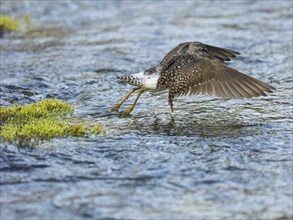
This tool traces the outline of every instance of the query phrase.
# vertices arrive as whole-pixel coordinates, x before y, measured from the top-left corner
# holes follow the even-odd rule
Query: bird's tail
[[[129,75],[127,76],[117,76],[117,80],[118,79],[124,82],[128,83],[132,85],[138,86],[142,86],[142,80],[139,78],[132,76],[134,75]]]

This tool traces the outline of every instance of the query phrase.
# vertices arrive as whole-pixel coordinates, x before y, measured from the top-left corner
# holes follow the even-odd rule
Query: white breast
[[[132,76],[141,80],[142,84],[143,84],[142,88],[145,88],[153,90],[157,89],[157,83],[160,76],[158,73],[153,74],[149,75],[143,73],[145,72],[140,72],[138,73],[132,75]]]
[[[156,74],[152,74],[154,75],[148,75],[144,78],[143,83],[143,87],[145,88],[152,89],[156,89],[157,87],[157,83],[160,75]]]

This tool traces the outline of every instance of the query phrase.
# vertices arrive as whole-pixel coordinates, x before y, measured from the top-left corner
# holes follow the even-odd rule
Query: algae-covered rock
[[[73,106],[65,102],[54,99],[47,99],[49,100],[44,100],[38,103],[22,106],[18,105],[11,107],[0,107],[0,139],[22,146],[32,146],[45,140],[50,140],[53,138],[59,138],[69,136],[81,137],[87,134],[99,134],[102,130],[101,126],[96,124],[89,126],[86,121],[79,123],[77,122],[73,123]]]

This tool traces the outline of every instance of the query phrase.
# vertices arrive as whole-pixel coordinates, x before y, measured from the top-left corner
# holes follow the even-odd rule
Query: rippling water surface
[[[144,2],[92,1],[14,1],[1,1],[1,14],[14,16],[18,19],[30,14],[35,30],[28,36],[21,33],[7,34],[1,41],[1,70],[0,101],[1,106],[32,103],[45,98],[55,97],[75,104],[77,116],[100,122],[107,130],[106,134],[94,137],[57,139],[33,148],[20,148],[4,142],[0,142],[1,180],[1,219],[119,219],[123,218],[144,219],[292,219],[292,103],[292,1],[148,1]],[[204,96],[179,98],[174,102],[175,112],[171,114],[167,101],[167,93],[152,94],[147,93],[143,95],[133,113],[128,117],[123,117],[119,112],[111,113],[110,109],[132,87],[117,82],[116,76],[137,72],[156,64],[168,51],[179,43],[194,40],[240,51],[242,55],[231,61],[229,65],[275,86],[277,91],[270,96],[243,100],[221,100],[217,98]],[[121,109],[131,104],[132,98]]]

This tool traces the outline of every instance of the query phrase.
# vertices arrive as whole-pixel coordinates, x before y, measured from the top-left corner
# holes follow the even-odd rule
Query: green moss
[[[101,126],[95,126],[91,129],[91,133],[94,134],[99,134],[104,131],[102,130]]]
[[[99,125],[95,125],[94,129],[87,126],[85,121],[81,124],[73,124],[72,119],[73,107],[67,103],[53,99],[45,100],[38,103],[24,106],[16,105],[12,107],[0,107],[0,139],[15,143],[21,146],[27,145],[32,146],[45,140],[50,140],[53,138],[58,138],[69,136],[74,136],[78,137],[83,136],[86,134],[97,134],[101,133],[102,129]]]
[[[18,21],[8,16],[0,16],[0,27],[4,29],[5,30],[11,31],[15,31],[19,30],[19,26],[20,26]]]
[[[66,128],[67,130],[66,132],[70,134],[72,136],[82,136],[86,134],[86,127],[83,125],[70,125]]]
[[[65,115],[73,113],[73,107],[70,105],[66,103],[61,101],[57,101],[56,99],[50,99],[48,100],[44,100],[38,103],[33,104],[24,106],[16,105],[10,108],[0,107],[0,122],[1,124],[6,122],[9,120],[15,120],[22,121],[30,120],[33,118],[46,118],[56,116],[65,116]]]

